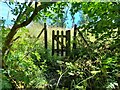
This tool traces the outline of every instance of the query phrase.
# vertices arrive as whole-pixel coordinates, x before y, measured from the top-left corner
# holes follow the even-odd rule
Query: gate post
[[[55,35],[55,31],[53,29],[52,34],[52,57],[54,54],[54,48],[55,50],[54,45],[54,41]]]
[[[67,57],[70,53],[70,30],[66,31],[66,55]]]
[[[64,34],[62,30],[61,33],[61,44],[62,42],[61,51],[61,56],[65,55],[64,54],[63,51],[63,47],[64,43],[63,36]]]
[[[45,49],[47,49],[47,32],[46,23],[44,23],[44,35],[45,45]]]
[[[74,28],[74,32],[73,41],[74,39],[73,44],[73,50],[77,49],[76,48],[76,39],[77,29],[77,25],[75,23]]]
[[[59,41],[58,43],[59,39],[59,31],[57,31],[57,41],[58,39],[57,44],[57,50],[56,48],[57,52],[58,57],[59,55]]]

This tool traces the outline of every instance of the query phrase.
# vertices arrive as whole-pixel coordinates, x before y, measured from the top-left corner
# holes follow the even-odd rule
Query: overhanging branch
[[[13,10],[13,8],[6,2],[8,1],[3,2],[6,3],[6,4],[9,8]]]
[[[17,24],[17,23],[20,19],[23,15],[24,17],[24,15],[27,11],[27,7],[25,10],[26,11],[23,11],[21,10],[16,20],[14,25]],[[32,4],[32,3],[31,1],[28,5],[29,8]],[[23,3],[26,4],[28,2]],[[25,6],[21,7],[24,8],[24,7]]]
[[[30,18],[26,21],[23,22],[23,23],[16,25],[15,29],[16,28],[17,29],[28,25],[38,13],[39,11],[47,7],[52,5],[52,4],[56,2],[48,2],[46,3],[41,5],[35,8],[34,12],[33,13]]]
[[[41,5],[39,6],[36,5],[35,10],[34,10],[32,15],[28,18],[29,19],[20,24],[14,24],[11,30],[8,35],[7,34],[6,40],[2,49],[2,52],[3,56],[6,55],[4,54],[8,52],[6,52],[7,50],[8,49],[9,49],[11,45],[11,42],[14,36],[17,32],[18,28],[20,28],[28,25],[34,18],[38,13],[39,11],[47,7],[52,5],[52,4],[56,2],[46,2]],[[19,20],[19,19],[18,18],[18,20]]]

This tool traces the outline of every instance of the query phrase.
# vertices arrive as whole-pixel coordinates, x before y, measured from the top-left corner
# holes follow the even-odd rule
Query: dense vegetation
[[[54,90],[58,89],[73,90],[119,90],[120,88],[120,30],[120,2],[108,2],[104,3],[98,2],[68,2],[70,3],[62,2],[51,2],[53,3],[47,2],[35,3],[35,7],[32,2],[28,3],[18,3],[13,11],[12,9],[13,14],[17,16],[17,18],[14,22],[12,29],[4,27],[4,23],[1,27],[0,34],[2,44],[0,48],[2,51],[2,67],[0,77],[0,82],[2,82],[1,86],[1,89],[20,88],[38,88]],[[41,18],[44,22],[46,18],[51,18],[55,22],[57,21],[55,17],[57,17],[61,20],[64,16],[63,8],[70,5],[71,5],[70,11],[72,16],[81,9],[83,13],[82,20],[79,27],[80,30],[77,36],[76,41],[71,41],[71,46],[73,42],[77,43],[77,48],[71,52],[70,56],[66,57],[62,57],[55,55],[51,57],[51,43],[49,40],[49,49],[45,50],[43,43],[43,38],[39,38],[39,39],[30,33],[30,28],[26,27],[29,23],[33,21],[38,22]],[[51,13],[50,10],[53,12],[55,13]],[[62,26],[64,25],[59,25]]]

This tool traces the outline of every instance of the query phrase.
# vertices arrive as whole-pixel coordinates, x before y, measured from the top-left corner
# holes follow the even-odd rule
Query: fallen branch
[[[57,82],[56,87],[57,88],[62,77],[68,70],[69,69],[65,70],[66,71],[62,73],[59,78]]]

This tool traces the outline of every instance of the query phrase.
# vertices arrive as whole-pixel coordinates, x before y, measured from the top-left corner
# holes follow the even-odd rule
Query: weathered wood
[[[61,43],[57,38],[56,36],[55,38],[56,34],[54,37],[54,41],[55,40],[64,48],[66,48],[63,43],[62,45],[62,41]]]
[[[52,31],[52,55],[54,55],[54,53],[57,53],[57,55],[65,56],[63,55],[69,56],[69,55],[71,51],[71,47],[70,40],[71,42],[70,34],[70,30],[66,31],[65,36],[64,33],[65,32],[61,31],[61,35],[58,34],[60,34],[58,30],[56,35],[55,36],[55,31]],[[64,45],[64,41],[65,43],[67,45]],[[56,42],[56,47],[55,44],[55,40]],[[65,51],[65,55],[64,53]]]
[[[73,41],[74,39],[73,45],[73,49],[76,49],[76,39],[77,29],[77,25],[75,24],[74,28],[74,32]]]
[[[66,38],[66,35],[55,35],[55,37],[62,37]]]
[[[54,36],[55,32],[53,29],[52,34],[52,57],[54,54],[54,42],[55,34]]]
[[[58,38],[59,34],[59,31],[57,31],[57,40],[59,41],[59,36]],[[58,41],[57,44],[57,48],[59,51],[59,43]],[[59,56],[59,52],[58,50],[57,53],[58,57]]]
[[[47,49],[47,32],[46,23],[44,23],[44,29],[45,29],[44,33],[45,45],[45,49]]]
[[[41,36],[44,30],[44,27],[37,37],[38,38]]]
[[[63,50],[64,42],[63,38],[64,34],[62,30],[61,32],[61,45],[62,43],[61,48],[61,55],[62,57],[64,53]]]
[[[67,57],[70,53],[70,30],[66,31],[66,55]]]
[[[54,52],[58,52],[57,51],[61,52],[62,50],[62,49],[54,49]],[[63,51],[64,52],[67,50],[63,48]]]

